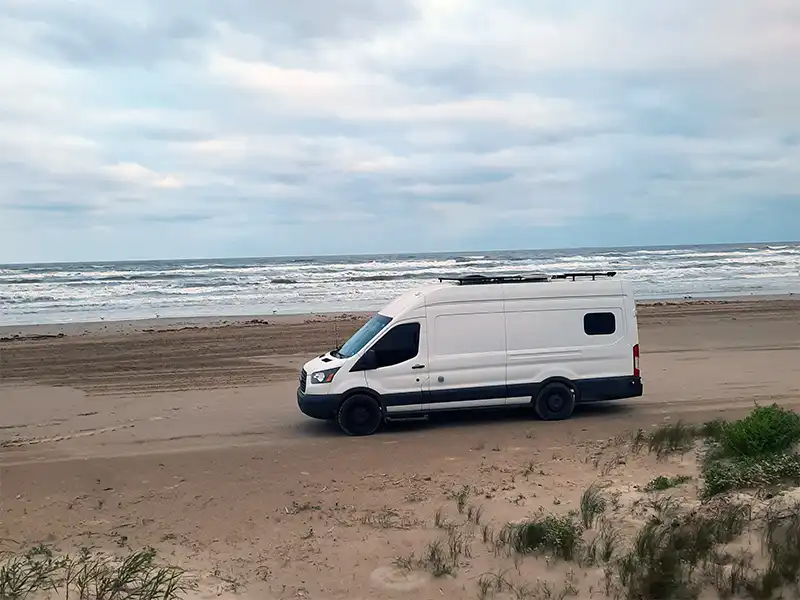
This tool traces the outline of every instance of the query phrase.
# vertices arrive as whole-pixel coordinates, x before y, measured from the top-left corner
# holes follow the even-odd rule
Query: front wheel
[[[370,396],[357,394],[347,398],[340,407],[337,414],[337,422],[340,429],[346,434],[352,436],[365,436],[374,434],[380,427],[383,421],[383,414],[379,403]]]
[[[548,421],[568,419],[572,414],[575,404],[575,395],[570,387],[563,383],[555,382],[549,384],[544,387],[534,401],[534,409],[536,414],[540,419]]]

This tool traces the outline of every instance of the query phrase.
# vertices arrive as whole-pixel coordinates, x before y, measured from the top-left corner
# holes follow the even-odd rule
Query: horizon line
[[[255,260],[285,260],[356,257],[386,257],[402,255],[442,255],[475,253],[547,252],[591,250],[597,251],[620,250],[678,249],[702,247],[710,247],[741,246],[745,245],[764,246],[783,244],[795,245],[800,244],[800,240],[772,240],[768,241],[752,241],[674,244],[603,246],[575,246],[507,249],[470,249],[414,252],[404,251],[395,252],[328,254],[306,255],[259,255],[216,257],[209,256],[204,257],[139,258],[112,260],[46,261],[38,261],[7,263],[0,263],[0,267],[21,267],[39,265],[43,266],[56,265],[83,265],[95,263],[104,264],[127,264],[153,262],[171,262]]]

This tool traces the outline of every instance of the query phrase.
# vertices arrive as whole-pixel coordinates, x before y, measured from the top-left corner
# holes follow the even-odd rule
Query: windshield
[[[353,335],[335,354],[337,356],[341,358],[350,358],[359,352],[382,330],[391,322],[391,318],[380,314],[376,314]]]

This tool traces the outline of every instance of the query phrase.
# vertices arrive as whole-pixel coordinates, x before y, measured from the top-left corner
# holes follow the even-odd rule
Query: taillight
[[[634,371],[634,377],[640,377],[640,350],[638,344],[633,347]]]

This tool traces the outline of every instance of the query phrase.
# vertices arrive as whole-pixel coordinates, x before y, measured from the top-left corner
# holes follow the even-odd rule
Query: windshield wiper
[[[334,357],[335,358],[344,358],[344,356],[339,352],[339,348],[338,348],[331,351],[330,350],[330,355]]]

